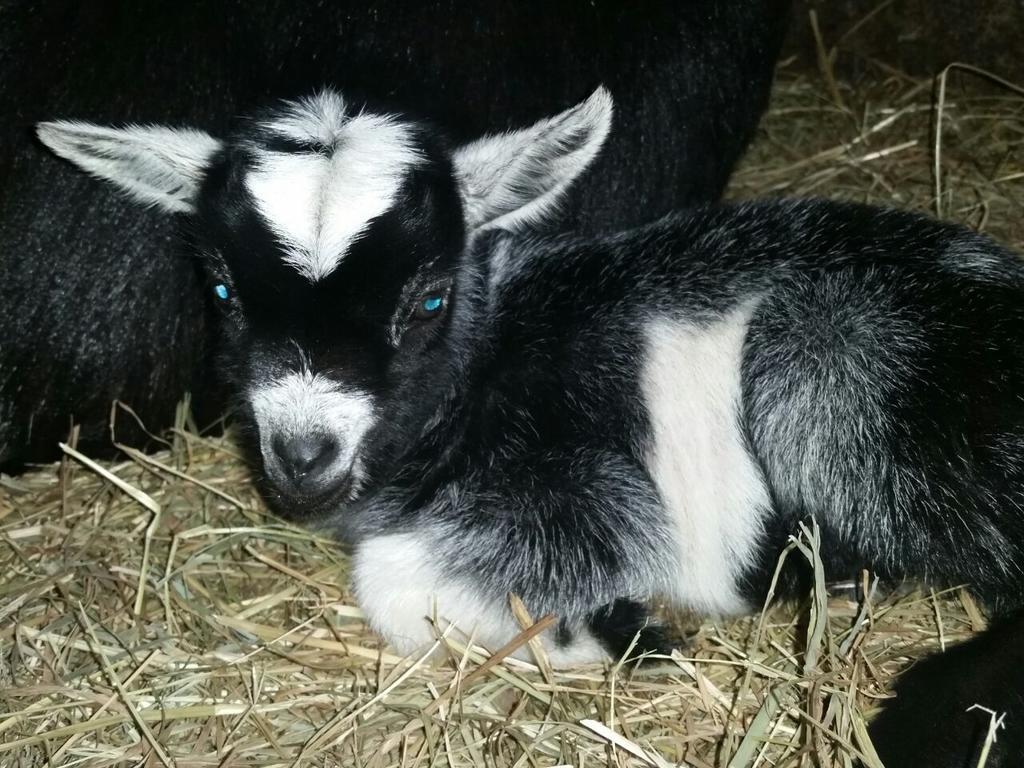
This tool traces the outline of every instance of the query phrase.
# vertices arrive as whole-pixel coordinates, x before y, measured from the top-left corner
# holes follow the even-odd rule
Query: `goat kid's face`
[[[477,268],[465,262],[468,240],[486,228],[521,229],[550,212],[569,185],[595,157],[611,126],[611,98],[602,88],[580,105],[524,130],[482,139],[452,151],[428,126],[398,117],[350,110],[338,93],[327,91],[255,116],[225,142],[199,131],[147,126],[107,128],[76,122],[41,123],[38,136],[52,151],[117,186],[141,203],[188,216],[216,304],[223,310],[222,334],[226,373],[235,385],[257,441],[271,499],[280,513],[293,517],[319,516],[356,497],[406,445],[414,442],[445,391],[457,350],[452,331],[455,314],[471,312]]]

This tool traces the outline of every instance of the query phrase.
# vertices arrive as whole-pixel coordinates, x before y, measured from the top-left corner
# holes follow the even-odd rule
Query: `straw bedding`
[[[539,651],[531,664],[492,656],[440,621],[437,644],[446,661],[395,657],[365,626],[346,586],[347,559],[337,545],[268,517],[229,438],[201,438],[183,415],[163,450],[148,456],[128,451],[118,463],[95,464],[69,446],[64,461],[16,478],[0,477],[0,766],[450,766],[850,766],[856,754],[875,766],[864,727],[896,674],[915,658],[981,630],[986,620],[964,591],[886,593],[871,584],[818,586],[804,601],[726,623],[669,616],[688,643],[680,653],[639,668],[627,663],[553,672]],[[983,72],[954,67],[937,80],[916,78],[879,59],[861,59],[854,77],[835,66],[843,55],[810,29],[811,69],[799,55],[781,62],[771,111],[730,189],[730,197],[815,194],[916,208],[978,228],[1024,251],[1024,89]],[[814,530],[807,530],[785,556],[815,560]]]

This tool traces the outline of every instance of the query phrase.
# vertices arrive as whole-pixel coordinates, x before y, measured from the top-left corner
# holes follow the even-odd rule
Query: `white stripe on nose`
[[[269,471],[279,479],[298,484],[301,475],[323,482],[357,470],[359,452],[366,434],[375,422],[374,401],[368,393],[348,389],[326,377],[303,371],[289,374],[248,392],[259,430],[261,452]]]

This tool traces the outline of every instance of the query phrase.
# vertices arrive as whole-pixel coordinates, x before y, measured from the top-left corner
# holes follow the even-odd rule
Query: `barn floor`
[[[541,655],[534,664],[494,659],[455,631],[438,630],[447,663],[397,658],[366,629],[346,587],[347,559],[334,544],[268,518],[229,440],[200,438],[182,428],[163,452],[97,465],[72,450],[61,464],[0,482],[0,766],[410,766],[810,766],[851,766],[855,755],[876,766],[864,728],[894,674],[915,658],[984,627],[985,618],[962,591],[887,596],[865,589],[870,599],[857,603],[851,590],[830,598],[820,586],[802,605],[775,607],[758,616],[722,623],[672,617],[694,640],[683,652],[639,670],[628,664],[552,672]],[[978,228],[1024,251],[1024,89],[981,72],[955,67],[938,81],[913,77],[887,62],[863,56],[847,75],[825,43],[816,69],[797,56],[781,63],[772,109],[730,189],[730,197],[814,194],[917,208]],[[787,556],[815,560],[813,532],[808,532]]]

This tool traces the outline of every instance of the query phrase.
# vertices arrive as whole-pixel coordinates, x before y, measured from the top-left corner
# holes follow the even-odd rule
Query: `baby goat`
[[[787,536],[809,517],[820,524],[823,562],[832,578],[852,577],[865,567],[887,579],[915,578],[936,586],[969,582],[980,597],[1001,612],[1021,606],[1024,550],[1024,264],[987,238],[913,214],[825,201],[779,201],[706,208],[607,237],[520,237],[516,227],[548,211],[599,150],[611,120],[611,100],[600,90],[583,104],[529,129],[452,149],[429,127],[395,116],[355,112],[331,92],[260,115],[225,142],[200,133],[154,128],[107,129],[75,123],[44,124],[39,135],[53,150],[143,201],[189,211],[197,250],[223,311],[222,354],[263,467],[268,499],[280,513],[331,529],[355,548],[354,587],[371,623],[403,651],[432,639],[431,616],[456,623],[486,645],[499,646],[517,632],[506,595],[517,593],[535,616],[556,613],[560,621],[545,641],[558,665],[621,653],[638,632],[644,649],[663,645],[644,604],[656,594],[709,613],[734,613],[760,606]],[[974,717],[959,706],[961,690],[939,716],[949,743],[926,740],[907,748],[925,765],[963,766],[973,759]],[[890,720],[878,734],[883,758],[913,736]],[[985,705],[992,691],[982,684],[963,695]],[[1024,712],[1014,709],[1007,726],[1017,730]]]

